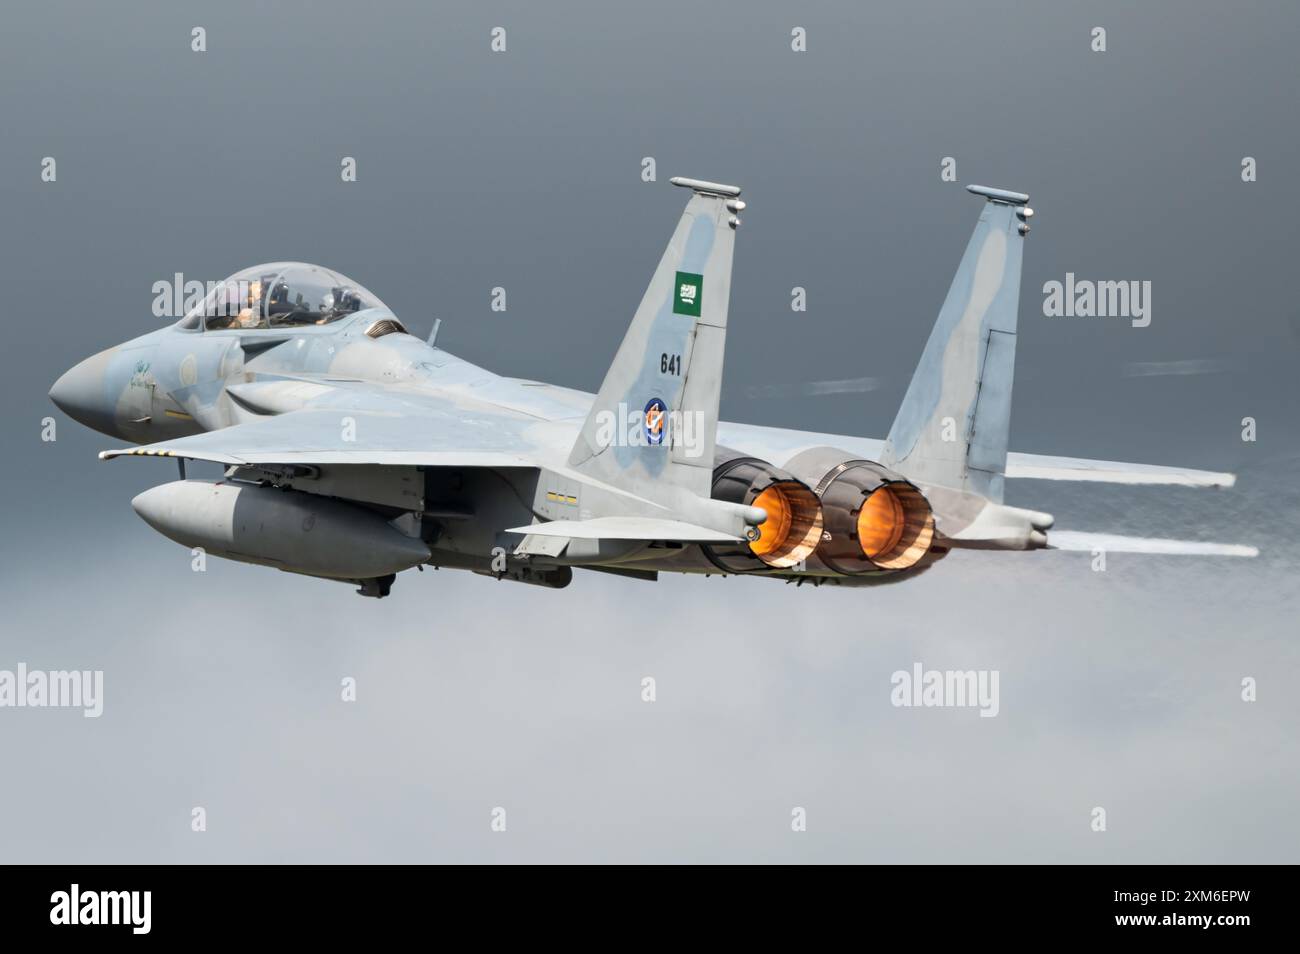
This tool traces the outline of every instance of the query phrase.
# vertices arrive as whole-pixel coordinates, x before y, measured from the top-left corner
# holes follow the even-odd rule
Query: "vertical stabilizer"
[[[738,187],[675,177],[672,184],[693,190],[691,196],[610,367],[570,455],[569,465],[609,484],[652,498],[659,487],[681,488],[705,498],[710,496],[736,227],[742,207]]]
[[[1001,503],[1008,444],[1023,244],[1033,212],[1026,206],[1028,195],[978,186],[967,186],[968,190],[985,198],[986,202],[885,443],[881,462],[919,483],[936,485],[977,494]]]

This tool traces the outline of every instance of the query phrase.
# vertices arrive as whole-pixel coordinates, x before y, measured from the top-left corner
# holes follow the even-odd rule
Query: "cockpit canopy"
[[[213,286],[202,303],[185,317],[180,326],[187,329],[263,329],[327,324],[363,310],[373,308],[387,309],[375,295],[356,282],[321,266],[302,263],[270,263],[244,269]]]

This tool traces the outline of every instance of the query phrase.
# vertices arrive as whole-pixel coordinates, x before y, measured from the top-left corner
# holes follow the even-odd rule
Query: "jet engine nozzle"
[[[821,474],[814,485],[821,504],[826,530],[816,555],[832,571],[849,575],[878,571],[899,571],[915,566],[930,550],[935,536],[935,521],[930,503],[915,485],[879,464],[865,460],[845,459],[845,452],[817,449],[795,458],[789,465],[798,474]],[[833,464],[830,455],[839,458]]]
[[[822,537],[823,517],[817,496],[810,487],[787,472],[755,458],[723,454],[715,467],[712,492],[712,498],[762,509],[766,514],[766,520],[751,529],[758,531],[746,545],[733,547],[718,545],[704,548],[711,560],[726,572],[743,572],[766,568],[784,569],[798,565],[814,553]]]

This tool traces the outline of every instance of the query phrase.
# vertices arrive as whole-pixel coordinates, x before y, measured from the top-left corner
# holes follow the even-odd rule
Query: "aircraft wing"
[[[1200,488],[1231,487],[1235,484],[1235,474],[1156,465],[1010,452],[1007,456],[1005,478],[1099,482],[1138,485],[1164,485]],[[868,460],[880,460],[884,442],[875,439],[724,422],[719,425],[718,442],[770,460],[785,461],[804,449],[821,446],[837,447]]]
[[[277,464],[359,464],[479,467],[535,467],[537,463],[520,455],[520,435],[507,420],[495,421],[484,416],[462,417],[428,408],[418,415],[372,411],[307,408],[195,435],[142,446],[102,451],[101,460],[124,456],[158,456],[210,461],[226,465]]]
[[[210,461],[226,465],[267,464],[372,464],[480,467],[539,466],[520,452],[528,445],[509,421],[484,415],[463,415],[424,406],[418,414],[310,407],[204,433],[142,446],[102,451],[102,460],[125,456],[165,456]],[[1234,474],[1184,468],[1011,452],[1007,459],[1006,478],[1099,482],[1139,485],[1165,485],[1201,488],[1234,486]],[[801,447],[837,446],[868,459],[878,459],[881,442],[857,437],[724,423],[720,427],[724,440],[749,452],[784,460]],[[352,440],[345,440],[344,419],[353,420]]]

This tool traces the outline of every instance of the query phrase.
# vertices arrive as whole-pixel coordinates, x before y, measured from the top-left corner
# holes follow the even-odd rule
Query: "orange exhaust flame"
[[[858,543],[867,559],[881,569],[904,569],[917,563],[929,550],[934,534],[934,519],[930,508],[924,497],[910,484],[900,481],[883,484],[867,496],[857,516],[856,527]]]
[[[867,557],[874,559],[890,551],[898,544],[903,531],[904,517],[902,503],[886,488],[881,488],[867,498],[858,516],[857,533],[860,546]]]
[[[749,544],[751,552],[770,567],[787,568],[800,563],[812,555],[821,539],[823,523],[820,505],[816,495],[804,485],[796,481],[776,481],[763,490],[752,502],[752,506],[763,508],[768,514],[767,520],[759,527],[760,537]]]

